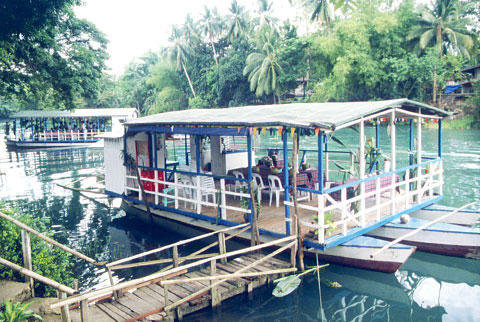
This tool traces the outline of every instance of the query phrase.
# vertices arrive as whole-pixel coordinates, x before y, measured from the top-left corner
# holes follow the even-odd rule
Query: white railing
[[[398,170],[371,176],[361,180],[351,181],[325,190],[323,194],[315,193],[317,205],[313,206],[300,203],[297,207],[307,210],[311,215],[317,215],[317,221],[301,221],[301,224],[309,229],[318,230],[318,242],[324,245],[326,239],[329,235],[328,231],[333,226],[342,230],[338,232],[346,236],[350,229],[357,227],[365,227],[369,222],[378,221],[387,216],[393,215],[414,205],[422,203],[442,194],[443,176],[443,164],[441,159],[435,159],[418,164],[402,168]],[[286,205],[293,206],[293,202],[285,202]],[[327,223],[325,218],[333,213]]]
[[[58,130],[56,131],[47,131],[41,132],[35,135],[34,139],[38,141],[73,141],[92,140],[96,140],[97,136],[105,132],[94,130],[85,130],[87,131],[79,130]]]
[[[173,172],[173,182],[162,179],[163,175],[159,175],[164,170],[147,170],[148,174],[143,172],[139,169],[141,180],[147,197],[153,196],[153,204],[176,209],[180,209],[180,202],[184,202],[184,209],[188,211],[187,204],[191,204],[198,215],[202,212],[202,206],[212,207],[220,211],[221,219],[227,220],[227,210],[247,214],[252,212],[248,209],[232,205],[228,203],[228,196],[235,198],[245,198],[249,199],[250,195],[246,193],[230,191],[226,189],[226,185],[234,182],[235,178],[229,179],[221,178],[217,179],[217,183],[206,184],[206,177],[213,182],[213,176],[205,174],[180,174],[180,176],[187,176],[191,178],[193,185],[182,183],[179,179],[179,172]],[[128,168],[126,178],[125,194],[128,196],[131,192],[135,192],[139,200],[142,200],[142,195],[135,172],[132,168]],[[189,190],[194,193],[186,193]]]

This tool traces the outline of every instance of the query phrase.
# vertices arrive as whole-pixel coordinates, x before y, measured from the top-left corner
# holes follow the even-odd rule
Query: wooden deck
[[[212,305],[212,297],[210,292],[206,291],[187,302],[179,306],[175,310],[166,312],[165,293],[165,287],[161,286],[159,280],[153,283],[130,290],[122,290],[123,296],[116,300],[109,298],[90,304],[88,311],[89,321],[172,321],[176,319],[180,319],[185,315],[192,313]],[[218,300],[221,301],[243,293],[250,294],[253,289],[264,285],[278,277],[279,274],[252,278],[248,277],[230,280],[218,285]],[[189,296],[208,286],[212,283],[205,280],[172,285],[168,285],[167,294],[169,304]],[[216,263],[216,275],[223,275],[232,274],[263,257],[261,253],[241,256],[229,261],[225,264]],[[274,258],[268,260],[244,272],[264,272],[291,267],[289,263]],[[209,269],[202,269],[197,271],[185,273],[175,277],[177,279],[211,276]],[[80,309],[70,309],[71,321],[82,321]]]

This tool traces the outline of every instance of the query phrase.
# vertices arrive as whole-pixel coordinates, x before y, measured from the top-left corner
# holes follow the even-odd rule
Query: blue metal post
[[[376,139],[375,137],[376,143],[376,147],[378,150],[379,146],[379,140],[380,136],[379,129],[379,123],[378,118],[376,121],[375,119],[376,129]]]
[[[246,134],[247,140],[247,145],[248,153],[247,151],[248,157],[248,180],[251,181],[252,179],[252,148],[251,135],[249,131],[247,131],[247,136]]]
[[[443,141],[442,134],[442,119],[439,119],[438,124],[438,157],[441,158],[442,156],[442,139]]]
[[[409,119],[409,127],[410,125],[409,132],[409,149],[411,153],[409,159],[409,165],[412,165],[413,163],[413,152],[414,146],[413,141],[414,143],[413,134],[413,119]]]
[[[284,184],[286,187],[289,183],[288,158],[288,142],[287,129],[283,128],[282,136],[283,142],[283,150],[284,166],[283,170],[284,178]],[[289,221],[286,221],[286,235],[290,236],[291,232],[291,226]],[[285,205],[285,217],[290,220],[290,211],[289,206]],[[285,188],[285,200],[289,200],[289,192],[287,188]]]
[[[189,166],[189,158],[188,149],[187,136],[185,133],[185,153],[186,165]]]
[[[200,139],[198,135],[196,135],[195,138],[196,162],[196,167],[197,173],[200,173]]]
[[[156,137],[157,139],[157,134],[155,133],[152,134],[153,138],[153,145],[152,143],[153,148],[153,152],[154,168],[158,168],[158,161],[157,146],[157,142]]]
[[[323,145],[324,131],[320,131],[318,135],[317,141],[318,151],[318,172],[319,190],[320,194],[323,194],[323,186],[324,188],[323,175],[324,170],[323,167]],[[325,146],[327,146],[327,143],[325,139]]]
[[[248,128],[247,130],[246,136],[247,140],[247,144],[248,166],[248,175],[247,173],[248,178],[247,178],[249,183],[248,186],[248,191],[250,195],[251,196],[255,196],[255,193],[252,193],[251,190],[252,187],[250,183],[251,183],[252,177],[252,161],[251,163],[252,156],[252,152],[251,150],[252,146],[250,130]],[[250,212],[249,219],[250,223],[253,223],[253,208],[255,203],[255,199],[249,198],[249,202],[248,204]]]

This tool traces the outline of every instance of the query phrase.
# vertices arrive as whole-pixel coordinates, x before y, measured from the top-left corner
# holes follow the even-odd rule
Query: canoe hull
[[[305,254],[309,257],[314,257],[317,252],[320,260],[341,265],[388,273],[392,273],[399,269],[415,251],[415,247],[404,248],[388,249],[373,259],[369,256],[375,252],[376,248],[372,248],[359,246],[343,246],[341,245],[330,248],[325,251],[309,248]]]
[[[480,212],[476,211],[468,210],[462,210],[448,217],[440,222],[464,226],[471,227],[478,222],[480,216]],[[453,211],[457,209],[450,207],[436,205],[431,205],[410,214],[410,216],[418,219],[432,221]]]
[[[480,230],[461,226],[442,223],[437,223],[401,241],[404,244],[415,246],[421,251],[452,256],[480,259]],[[374,237],[389,240],[394,240],[403,236],[427,222],[420,219],[412,218],[408,224],[401,224],[397,221],[386,225],[371,231],[368,235]]]

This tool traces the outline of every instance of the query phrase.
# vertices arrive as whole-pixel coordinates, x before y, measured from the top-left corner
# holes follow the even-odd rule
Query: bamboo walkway
[[[174,310],[165,312],[165,286],[158,282],[142,286],[132,290],[122,291],[123,295],[117,301],[111,298],[89,305],[89,321],[96,321],[166,321],[180,319],[185,315],[192,313],[212,305],[216,300],[218,304],[224,300],[243,293],[251,295],[253,289],[264,285],[277,278],[280,274],[263,275],[232,279],[219,285],[217,299],[212,299],[212,293],[208,290],[201,293],[179,306]],[[210,269],[206,268],[197,271],[181,274],[175,278],[191,280],[180,284],[168,285],[167,291],[168,303],[176,302],[208,287],[211,283],[208,279],[210,275]],[[216,275],[231,275],[260,259],[264,255],[258,254],[249,254],[234,259],[225,264],[216,263]],[[244,271],[245,275],[252,273],[264,273],[290,267],[290,263],[274,258],[268,260]],[[70,309],[71,321],[81,321],[81,314],[80,309]],[[197,278],[203,278],[203,280],[194,280]]]

